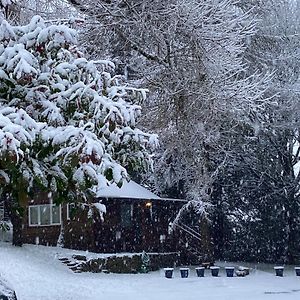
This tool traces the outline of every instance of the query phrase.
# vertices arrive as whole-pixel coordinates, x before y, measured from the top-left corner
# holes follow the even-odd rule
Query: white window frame
[[[45,227],[50,226],[61,225],[61,218],[62,220],[61,211],[61,205],[57,206],[54,204],[43,204],[39,205],[30,205],[28,208],[28,221],[29,227]],[[45,207],[43,206],[49,206],[50,208],[50,223],[48,224],[41,224],[41,207]],[[38,208],[38,224],[31,224],[31,220],[30,209],[32,208]],[[58,207],[59,209],[59,223],[53,223],[53,212],[52,208],[54,207]]]

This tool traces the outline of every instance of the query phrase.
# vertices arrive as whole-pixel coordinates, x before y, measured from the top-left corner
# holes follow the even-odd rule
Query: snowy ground
[[[163,271],[154,272],[147,274],[128,275],[83,273],[75,274],[56,259],[60,255],[69,254],[70,250],[49,247],[26,245],[22,248],[15,248],[6,243],[0,243],[0,275],[7,279],[15,289],[19,300],[74,300],[78,299],[91,300],[105,299],[114,300],[172,300],[191,300],[208,299],[233,300],[240,299],[244,300],[253,299],[257,300],[300,299],[300,277],[296,277],[292,268],[286,268],[284,278],[276,277],[270,265],[258,265],[246,278],[226,278],[222,269],[218,278],[212,277],[207,269],[204,278],[197,278],[193,267],[189,278],[183,280],[179,276],[179,271],[175,269],[175,278],[171,279],[164,278]]]

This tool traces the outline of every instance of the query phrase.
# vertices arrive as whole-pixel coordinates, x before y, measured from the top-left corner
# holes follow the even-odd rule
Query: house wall
[[[182,204],[157,200],[153,201],[151,209],[146,206],[147,201],[122,199],[111,199],[107,200],[103,199],[103,203],[107,206],[107,214],[103,222],[96,222],[94,225],[94,234],[97,251],[102,252],[139,252],[143,251],[150,252],[155,252],[176,251],[176,244],[172,235],[169,234],[169,223],[173,220]],[[127,224],[122,221],[122,209],[126,205],[132,205],[132,216]],[[165,235],[165,240],[160,239]]]
[[[88,218],[88,209],[77,208],[70,212],[70,219],[64,219],[64,247],[72,249],[83,250],[95,251],[95,244],[93,230],[93,224],[98,221],[93,219]]]
[[[47,245],[52,246],[56,246],[61,229],[61,225],[55,225],[33,226],[29,226],[29,209],[27,208],[23,218],[23,239],[24,243],[35,244]],[[39,192],[34,195],[33,199],[28,199],[28,205],[35,205],[50,204],[51,200],[48,193],[44,192]],[[61,209],[62,215],[62,219],[66,219],[66,206],[62,205]]]

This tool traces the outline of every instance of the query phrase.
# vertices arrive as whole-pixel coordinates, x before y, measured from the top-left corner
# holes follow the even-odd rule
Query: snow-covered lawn
[[[179,271],[175,269],[175,278],[171,279],[164,278],[163,271],[153,272],[148,274],[126,275],[97,273],[99,274],[85,273],[75,274],[59,261],[56,257],[75,252],[70,250],[50,247],[27,245],[21,248],[15,248],[6,243],[0,243],[0,275],[7,279],[15,289],[19,300],[67,300],[71,299],[94,300],[106,299],[113,300],[149,300],[171,300],[228,299],[235,300],[239,299],[272,300],[300,299],[300,277],[296,277],[292,268],[287,269],[283,278],[274,276],[271,266],[259,266],[255,269],[246,278],[226,278],[222,268],[218,278],[212,277],[207,269],[204,278],[197,278],[193,267],[189,278],[183,280],[179,276]]]

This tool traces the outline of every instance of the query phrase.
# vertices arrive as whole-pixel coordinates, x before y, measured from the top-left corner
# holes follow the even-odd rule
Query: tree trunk
[[[19,246],[20,248],[23,244],[23,219],[24,213],[26,210],[28,204],[28,200],[27,195],[24,189],[24,184],[21,179],[18,185],[18,191],[16,195],[15,196],[15,201],[11,200],[13,201],[10,209],[11,211],[11,220],[13,227],[13,237],[12,244],[15,246]]]
[[[19,246],[20,248],[23,244],[22,224],[23,217],[22,216],[22,215],[18,209],[13,208],[11,214],[11,220],[13,227],[13,237],[12,244],[15,246]]]

